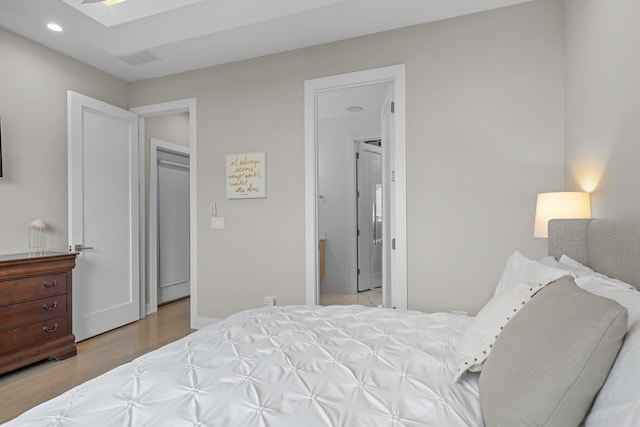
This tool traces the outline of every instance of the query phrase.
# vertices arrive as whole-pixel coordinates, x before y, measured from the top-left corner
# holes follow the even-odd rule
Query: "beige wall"
[[[303,59],[299,51],[271,57],[247,61],[131,84],[131,105],[142,105],[197,96],[198,126],[197,168],[198,178],[198,282],[198,316],[219,317],[243,309],[262,305],[264,295],[276,295],[279,304],[304,303],[304,203],[303,90],[301,82]],[[267,199],[226,200],[224,183],[224,159],[226,154],[265,150],[267,154]],[[226,217],[225,230],[209,230],[209,204],[217,201],[218,215]]]
[[[0,116],[2,120],[2,141],[4,177],[0,179],[0,253],[26,252],[27,240],[26,223],[40,217],[47,225],[47,247],[53,250],[67,250],[67,90],[73,90],[122,107],[127,105],[126,83],[122,81],[0,28]]]
[[[304,167],[303,84],[305,79],[400,63],[407,64],[407,144],[409,287],[409,308],[425,310],[477,310],[489,298],[508,255],[517,248],[532,256],[542,256],[546,242],[532,238],[535,193],[560,189],[564,186],[563,134],[564,130],[563,5],[557,0],[540,0],[508,8],[379,34],[130,84],[130,105],[143,105],[197,96],[198,108],[198,316],[220,317],[239,310],[262,305],[263,295],[276,295],[279,304],[304,304]],[[226,201],[224,187],[224,154],[248,151],[267,151],[267,199]],[[209,202],[217,201],[219,215],[226,216],[226,230],[208,230]]]
[[[640,166],[640,83],[640,2],[633,0],[566,0],[567,59],[567,99],[566,147],[567,163],[566,178],[568,188],[593,191],[592,199],[593,215],[597,217],[640,217]]]
[[[158,139],[175,144],[187,147],[189,146],[189,113],[174,113],[172,114],[166,114],[148,117],[145,118],[145,132],[147,148],[147,164],[148,162],[148,150],[150,142],[150,138]]]
[[[562,7],[560,2],[543,0],[472,16],[407,29],[407,39],[397,41],[396,50],[406,54],[407,82],[407,158],[409,290],[408,295],[410,308],[431,311],[458,309],[475,312],[490,298],[508,255],[516,248],[531,256],[543,255],[546,242],[532,237],[535,193],[563,188],[563,50]]]

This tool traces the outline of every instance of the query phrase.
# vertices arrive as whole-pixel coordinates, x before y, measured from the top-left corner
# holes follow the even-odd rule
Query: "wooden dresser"
[[[26,254],[0,255],[0,374],[7,372],[43,359],[63,359],[76,355],[75,337],[72,332],[72,270],[75,266],[76,253],[49,253],[43,256],[30,256]]]

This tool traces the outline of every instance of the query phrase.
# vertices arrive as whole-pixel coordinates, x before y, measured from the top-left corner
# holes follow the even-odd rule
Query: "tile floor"
[[[321,292],[320,297],[320,305],[348,305],[357,304],[367,306],[375,307],[382,304],[382,288],[381,287],[354,294],[343,294],[327,292]]]

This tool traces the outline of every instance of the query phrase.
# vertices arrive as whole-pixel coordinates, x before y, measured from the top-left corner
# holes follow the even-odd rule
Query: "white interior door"
[[[357,161],[357,195],[358,241],[358,291],[363,291],[382,286],[382,184],[381,161],[381,147],[364,142],[359,142]]]
[[[79,341],[140,319],[139,248],[139,225],[138,118],[136,114],[74,92],[68,91],[68,131],[69,175],[68,186],[69,208],[69,241],[70,249],[79,253],[74,271],[73,292],[73,331]]]
[[[189,156],[179,153],[157,150],[157,175],[158,255],[158,304],[189,296],[190,292],[190,239],[189,232],[190,228],[189,165]]]

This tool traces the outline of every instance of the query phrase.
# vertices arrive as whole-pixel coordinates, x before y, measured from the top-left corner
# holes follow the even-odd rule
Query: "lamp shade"
[[[589,193],[583,192],[551,192],[549,193],[541,193],[537,195],[534,231],[534,237],[539,237],[548,238],[548,223],[550,219],[569,218],[591,218],[590,197]]]

